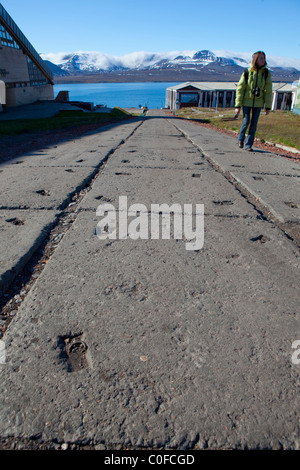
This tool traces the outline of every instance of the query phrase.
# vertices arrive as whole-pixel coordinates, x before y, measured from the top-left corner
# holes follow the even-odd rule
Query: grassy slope
[[[61,112],[50,118],[41,119],[9,120],[0,122],[0,135],[13,135],[31,132],[45,131],[49,130],[67,128],[85,124],[101,124],[107,122],[117,122],[124,119],[130,118],[130,114],[123,110],[115,107],[111,113],[71,111],[67,111]]]

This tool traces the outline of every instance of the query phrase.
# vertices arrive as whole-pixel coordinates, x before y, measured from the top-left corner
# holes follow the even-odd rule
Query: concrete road
[[[250,154],[237,148],[235,139],[185,121],[169,118],[159,111],[150,111],[144,120],[113,126],[55,148],[1,166],[1,205],[4,263],[2,271],[2,287],[4,291],[14,282],[13,272],[19,261],[37,246],[36,239],[62,216],[72,194],[85,188],[85,194],[72,205],[72,220],[42,272],[22,302],[2,340],[5,346],[5,358],[0,365],[0,437],[18,442],[34,439],[38,442],[90,444],[102,448],[246,449],[267,448],[300,449],[299,410],[300,347],[299,300],[299,246],[284,230],[290,224],[299,225],[299,165],[272,154],[257,152]],[[182,229],[182,237],[151,237],[149,229],[154,211],[152,204],[177,204],[178,213],[188,203],[192,209],[194,234],[201,232],[204,219],[204,245],[195,249],[187,249],[191,233]],[[160,208],[162,225],[168,229],[166,206]],[[120,196],[125,197],[131,212],[127,213]],[[6,221],[14,218],[23,220],[23,225]],[[172,230],[177,213],[175,209],[170,224]],[[114,219],[117,223],[117,237],[113,237]],[[101,239],[96,234],[110,234],[111,238]],[[108,209],[101,217],[96,208]]]

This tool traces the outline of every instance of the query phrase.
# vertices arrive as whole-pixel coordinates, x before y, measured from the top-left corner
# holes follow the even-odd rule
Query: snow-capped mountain
[[[211,80],[212,74],[215,80],[236,80],[242,70],[250,65],[252,54],[226,51],[217,51],[201,50],[199,51],[177,51],[161,53],[136,52],[119,57],[109,55],[99,52],[85,52],[49,54],[40,54],[43,59],[52,70],[56,77],[70,76],[80,78],[101,74],[102,79],[107,76],[117,75],[128,81],[130,74],[132,82],[147,76],[149,80],[157,80],[159,75],[163,81],[167,79],[174,80]],[[278,76],[280,80],[285,81],[299,78],[300,60],[274,57],[267,57],[268,65],[272,71],[272,75]]]
[[[192,67],[192,68],[201,70],[204,67],[215,64],[227,66],[233,66],[237,65],[233,59],[229,58],[225,58],[217,56],[212,52],[207,50],[203,50],[197,52],[191,56],[186,56],[180,55],[172,59],[163,59],[147,67],[151,69],[178,68],[186,69]]]
[[[71,73],[92,72],[107,72],[117,70],[136,69],[150,66],[163,59],[170,59],[173,57],[173,53],[166,53],[168,54],[158,53],[136,52],[119,57],[109,55],[99,52],[84,52],[80,51],[75,53],[41,54],[43,60],[48,61],[60,67],[63,71]]]

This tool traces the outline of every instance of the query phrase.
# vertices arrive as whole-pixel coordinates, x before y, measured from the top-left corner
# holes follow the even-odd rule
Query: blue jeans
[[[250,126],[248,134],[246,141],[245,146],[247,148],[248,148],[252,147],[254,140],[258,121],[260,114],[261,108],[253,108],[245,106],[243,108],[243,120],[240,131],[238,139],[239,141],[244,142],[247,129],[250,123]],[[252,111],[252,117],[250,117],[251,113],[251,109]]]

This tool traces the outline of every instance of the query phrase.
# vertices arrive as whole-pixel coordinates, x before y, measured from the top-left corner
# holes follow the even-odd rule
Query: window
[[[44,84],[48,84],[48,80],[41,71],[27,55],[27,60],[28,68],[30,83],[33,86]]]
[[[180,98],[181,103],[198,103],[198,93],[181,93]]]
[[[3,25],[0,24],[0,42],[2,46],[15,48],[18,49],[20,48],[16,42],[12,37],[6,30]]]

